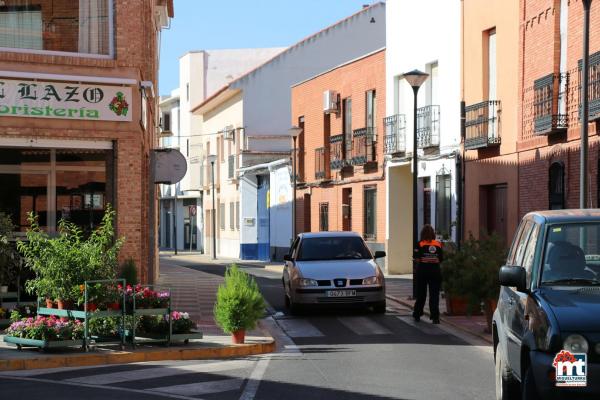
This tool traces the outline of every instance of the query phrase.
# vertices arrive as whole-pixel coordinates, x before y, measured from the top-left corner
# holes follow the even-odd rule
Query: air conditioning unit
[[[323,92],[323,111],[326,113],[338,113],[339,111],[338,93],[332,90],[328,90]]]
[[[223,131],[223,138],[226,140],[234,140],[235,132],[235,128],[232,126],[227,126]]]

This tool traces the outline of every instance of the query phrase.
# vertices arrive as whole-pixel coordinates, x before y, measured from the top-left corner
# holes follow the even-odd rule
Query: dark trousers
[[[416,285],[417,295],[413,315],[416,317],[420,317],[423,315],[423,311],[427,295],[427,288],[429,288],[429,303],[430,315],[432,319],[439,319],[439,294],[442,280],[440,266],[435,264],[429,265],[421,265],[423,264],[417,266],[416,277]]]

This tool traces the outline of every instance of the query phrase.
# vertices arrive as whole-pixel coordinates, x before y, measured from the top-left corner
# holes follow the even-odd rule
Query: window
[[[365,187],[364,192],[364,209],[363,213],[364,217],[364,235],[365,239],[375,240],[376,236],[376,197],[377,191],[376,187]]]
[[[56,230],[57,222],[63,218],[78,225],[87,234],[100,223],[107,203],[114,204],[114,197],[112,171],[113,163],[111,150],[50,149],[29,149],[0,148],[0,211],[9,215],[16,226],[17,231],[24,231],[28,228],[27,213],[33,210],[38,216],[41,228],[51,232]]]
[[[423,224],[431,224],[431,181],[430,177],[422,177],[423,187]]]
[[[322,231],[329,231],[328,220],[329,203],[320,203],[319,206],[319,230]]]
[[[496,32],[495,27],[487,32],[487,54],[485,53],[487,57],[486,64],[487,79],[486,86],[488,96],[488,100],[497,100],[497,92],[496,88],[497,84],[497,71],[496,42]]]
[[[427,71],[430,75],[426,82],[427,88],[426,94],[427,98],[427,105],[439,105],[439,80],[438,63],[434,62],[427,65]]]
[[[444,237],[449,237],[451,233],[451,174],[443,174],[436,177],[436,230]]]
[[[330,237],[308,238],[303,239],[300,246],[297,261],[326,260],[362,259],[372,259],[371,253],[365,245],[364,241],[359,237],[346,236],[348,237]]]
[[[235,228],[235,204],[234,202],[230,202],[229,205],[230,210],[230,215],[229,226],[230,230],[234,230]]]
[[[170,132],[171,130],[171,114],[168,112],[164,113],[163,112],[162,123],[162,130],[165,132]]]
[[[343,99],[343,130],[345,146],[346,159],[351,159],[352,143],[352,102],[351,98]]]
[[[235,203],[235,224],[236,230],[239,230],[240,228],[240,203],[239,201]]]
[[[225,205],[224,203],[220,203],[219,208],[219,216],[220,228],[221,230],[225,230]]]
[[[551,165],[549,172],[549,210],[563,209],[565,208],[564,191],[564,167],[562,163],[556,162]]]
[[[190,97],[190,84],[188,83],[186,83],[186,101],[190,102],[189,101]]]
[[[533,224],[531,221],[527,221],[525,226],[523,230],[516,248],[514,256],[513,265],[518,266],[522,266],[524,253],[532,228]]]
[[[527,276],[527,284],[529,288],[531,280],[531,276],[535,253],[537,243],[538,234],[539,236],[540,226],[534,223],[533,229],[528,242],[525,252],[523,260],[522,267],[525,268]]]
[[[0,48],[62,52],[112,56],[113,48],[112,42],[113,38],[112,0],[91,0],[83,1],[61,0],[46,1],[38,0],[9,0],[0,2]]]
[[[377,117],[376,116],[376,90],[370,90],[366,92],[366,127],[371,128],[372,132],[375,132],[376,122]]]

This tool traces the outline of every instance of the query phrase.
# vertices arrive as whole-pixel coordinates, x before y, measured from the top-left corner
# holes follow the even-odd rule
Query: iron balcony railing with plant
[[[465,149],[476,149],[486,147],[499,145],[501,143],[500,132],[500,108],[501,102],[498,100],[488,100],[465,107],[465,138],[464,145]]]
[[[567,103],[567,98],[569,79],[569,73],[562,74],[552,73],[534,81],[534,101],[533,106],[534,110],[534,134],[539,135],[545,135],[560,132],[564,132],[568,126]]]
[[[428,105],[428,106],[417,108],[417,144],[418,148],[425,148],[439,146],[440,134],[440,105]]]
[[[228,179],[235,179],[236,158],[236,155],[232,155],[228,156]]]
[[[376,158],[375,155],[375,137],[376,133],[374,127],[368,127],[364,128],[353,130],[352,156],[351,161],[351,165],[363,165],[370,162],[374,162]]]
[[[589,121],[594,121],[600,119],[600,51],[589,56],[588,92],[588,95]],[[582,77],[582,62],[581,58],[578,62],[579,88],[578,86],[579,95],[579,99],[581,99],[581,95],[582,89],[581,85]],[[581,105],[580,103],[578,109],[579,119],[581,119]]]
[[[324,146],[319,148],[315,149],[315,179],[320,180],[327,179],[328,175],[326,159],[326,150]]]
[[[384,149],[385,154],[392,154],[406,152],[406,118],[404,114],[397,114],[383,118],[383,125],[385,130]]]
[[[330,166],[331,170],[341,169],[346,165],[346,161],[344,155],[344,134],[330,136]]]

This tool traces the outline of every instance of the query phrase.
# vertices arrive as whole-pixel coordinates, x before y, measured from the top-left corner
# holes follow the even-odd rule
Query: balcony
[[[343,168],[347,164],[344,155],[344,134],[330,136],[330,166],[331,170],[335,170]]]
[[[600,120],[600,52],[597,52],[589,56],[588,94],[589,120],[590,122]],[[581,82],[582,78],[581,74],[582,66],[582,60],[579,60],[578,64],[579,80],[580,80],[579,87],[579,97],[581,100],[581,89],[582,91]],[[579,104],[579,117],[581,120],[581,104]]]
[[[374,141],[376,132],[374,127],[369,127],[358,129],[353,131],[353,136],[351,165],[362,165],[376,161],[375,145]]]
[[[491,100],[475,104],[465,107],[465,140],[464,145],[465,149],[469,150],[499,145],[501,143],[500,132],[500,113],[501,109],[499,100]]]
[[[423,107],[417,109],[417,144],[418,148],[426,148],[439,146],[440,130],[440,105],[431,105]]]
[[[236,165],[236,155],[232,155],[228,156],[228,179],[235,179],[236,177],[235,171]]]
[[[324,180],[330,177],[327,170],[326,149],[323,147],[315,149],[315,180]]]
[[[384,149],[385,154],[392,154],[406,152],[406,119],[404,114],[396,114],[396,115],[390,116],[383,119],[383,124],[385,132]]]
[[[534,101],[533,106],[534,110],[534,134],[539,135],[546,135],[561,132],[565,132],[568,126],[567,103],[567,92],[569,77],[568,73],[562,74],[555,74],[553,73],[534,81]]]

